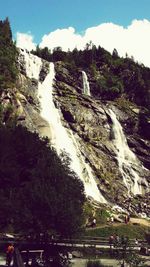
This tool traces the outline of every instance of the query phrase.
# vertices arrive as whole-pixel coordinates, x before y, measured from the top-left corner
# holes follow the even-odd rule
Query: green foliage
[[[120,58],[116,49],[114,49],[112,55],[100,46],[97,47],[90,42],[86,46],[84,50],[79,50],[78,51],[76,47],[73,51],[64,52],[60,47],[55,48],[51,53],[47,48],[41,49],[38,48],[34,53],[43,58],[49,61],[61,61],[65,62],[70,69],[70,75],[76,77],[77,73],[77,69],[81,69],[87,71],[91,77],[92,83],[91,90],[94,97],[109,100],[119,97],[123,94],[127,97],[126,98],[139,105],[149,107],[150,103],[150,69],[145,67],[139,64],[134,61],[133,57]]]
[[[150,141],[150,122],[149,124],[150,116],[150,110],[146,109],[145,109],[141,110],[141,111],[139,115],[139,132],[143,137],[149,139]]]
[[[126,236],[130,238],[135,238],[144,239],[145,237],[145,233],[147,232],[147,228],[146,226],[134,225],[125,225],[115,226],[111,225],[113,226],[102,227],[94,229],[94,228],[89,230],[89,229],[87,230],[85,234],[89,236],[93,236],[108,237],[112,234],[118,234],[120,236]]]
[[[123,111],[129,113],[131,113],[131,107],[134,107],[132,102],[125,98],[125,97],[121,97],[116,100],[116,101],[119,108]]]
[[[93,62],[90,66],[90,70],[92,77],[96,78],[98,74],[97,65],[96,67],[96,62]]]
[[[26,129],[20,126],[12,129],[4,127],[0,127],[0,194],[0,223],[1,231],[8,228],[11,224],[15,232],[22,231],[28,232],[32,231],[37,233],[46,231],[52,229],[61,235],[67,236],[72,235],[79,231],[83,221],[83,213],[82,208],[84,201],[84,192],[83,185],[74,172],[69,167],[69,159],[66,154],[62,154],[60,159],[52,148],[49,147],[48,140],[40,140],[37,134],[28,132]]]
[[[84,206],[84,215],[87,221],[87,224],[91,222],[92,222],[93,218],[97,218],[96,219],[97,224],[105,224],[107,222],[107,218],[110,217],[110,214],[106,209],[102,208],[97,208],[95,209],[91,203],[87,202],[86,202]]]
[[[10,25],[8,18],[7,17],[4,21],[0,21],[0,93],[1,93],[3,89],[14,86],[15,81],[17,76],[17,69],[16,64],[17,50],[15,45],[12,40],[12,35]]]
[[[110,213],[105,209],[99,209],[98,211],[97,209],[96,215],[96,219],[98,224],[105,224],[106,223],[108,218],[110,217]]]
[[[94,90],[94,94],[95,94],[100,97],[107,99],[113,99],[117,97],[123,93],[124,89],[123,85],[121,81],[122,80],[119,80],[117,76],[111,75],[110,77],[109,73],[105,73],[105,75],[100,77],[96,80],[96,84]]]
[[[125,260],[126,263],[130,265],[129,266],[135,267],[139,267],[144,266],[144,261],[142,257],[133,252],[129,252],[131,253],[127,253]]]

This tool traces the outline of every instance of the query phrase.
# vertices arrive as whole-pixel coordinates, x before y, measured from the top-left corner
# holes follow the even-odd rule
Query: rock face
[[[148,199],[150,179],[150,141],[149,137],[142,128],[143,123],[148,130],[149,128],[149,122],[147,117],[142,122],[142,109],[134,104],[128,102],[123,98],[112,101],[102,101],[92,96],[83,95],[82,70],[77,70],[76,74],[72,76],[64,63],[58,61],[55,65],[55,81],[53,85],[53,98],[55,106],[59,111],[61,121],[64,127],[71,131],[86,162],[90,166],[95,177],[98,187],[108,203],[116,204],[129,209],[127,202],[130,202],[130,210],[136,213],[144,212],[150,217],[149,208],[150,204]],[[43,119],[40,115],[40,102],[38,98],[38,80],[42,83],[45,79],[48,72],[47,64],[44,60],[42,66],[38,79],[29,78],[26,71],[25,60],[21,55],[20,66],[20,73],[16,97],[20,110],[18,118],[18,122],[29,128],[29,130],[41,133],[41,129],[48,127],[48,122]],[[139,167],[131,163],[131,167],[138,175],[136,187],[140,188],[140,195],[138,195],[128,188],[124,181],[117,157],[117,150],[114,144],[114,133],[112,129],[113,122],[108,110],[113,110],[117,119],[122,126],[129,148],[135,154],[138,161]],[[140,200],[146,201],[146,207],[139,206]],[[135,186],[133,177],[129,177],[131,186]],[[123,163],[122,169],[126,172],[126,167]]]

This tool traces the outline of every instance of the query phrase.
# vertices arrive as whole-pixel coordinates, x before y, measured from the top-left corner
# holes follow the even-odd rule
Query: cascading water
[[[55,77],[54,64],[50,62],[49,66],[50,70],[42,84],[39,80],[38,90],[39,100],[41,104],[41,116],[48,122],[49,126],[46,130],[45,135],[50,139],[51,143],[55,148],[59,155],[63,150],[68,154],[71,160],[70,167],[77,173],[79,177],[82,181],[84,185],[86,195],[91,197],[95,200],[102,203],[106,203],[107,202],[100,192],[98,188],[90,167],[86,162],[80,151],[77,143],[74,136],[71,131],[66,129],[62,124],[60,118],[59,110],[55,106],[53,100],[52,94],[54,77]],[[27,71],[26,72],[28,77],[33,78],[39,77],[40,70],[42,66],[42,61],[37,57],[26,53],[25,58]],[[32,66],[34,60],[34,64],[33,68],[37,72],[32,72],[28,66]]]
[[[20,51],[21,55],[20,53],[21,58],[23,55],[23,60],[25,60],[26,67],[26,71],[27,77],[37,79],[38,81],[39,77],[39,72],[41,65],[41,59],[34,55],[29,52],[22,49]]]
[[[107,113],[110,117],[112,121],[113,141],[115,147],[115,151],[117,155],[118,162],[120,171],[122,174],[124,183],[126,186],[130,195],[131,191],[134,195],[138,194],[142,194],[141,180],[138,174],[138,169],[142,167],[139,161],[135,155],[130,149],[127,143],[127,141],[122,129],[121,125],[117,119],[115,113],[111,110],[109,109]]]
[[[90,96],[91,95],[90,90],[90,88],[87,76],[85,72],[83,70],[82,72],[83,86],[83,93],[86,95]]]

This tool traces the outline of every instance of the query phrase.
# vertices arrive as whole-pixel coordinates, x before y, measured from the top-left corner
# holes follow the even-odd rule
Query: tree
[[[112,57],[115,59],[119,57],[118,52],[116,48],[115,47],[112,53]]]
[[[32,230],[36,233],[52,230],[64,236],[70,236],[76,233],[82,225],[83,221],[83,217],[84,191],[82,183],[74,172],[70,168],[70,161],[67,155],[62,153],[61,158],[58,157],[56,151],[50,147],[47,139],[40,140],[36,133],[30,133],[24,128],[20,126],[10,129],[4,127],[0,127],[0,144],[1,148],[0,155],[0,184],[1,188],[0,203],[0,219],[1,231],[8,228],[9,224],[13,228],[15,232],[26,230],[26,233]]]
[[[17,50],[12,40],[12,34],[9,21],[7,17],[4,21],[0,21],[0,94],[4,88],[5,89],[9,87],[13,87],[15,83],[17,75],[16,59],[17,57]]]

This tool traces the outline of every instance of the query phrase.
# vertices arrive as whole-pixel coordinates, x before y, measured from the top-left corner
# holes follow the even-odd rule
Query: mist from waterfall
[[[87,75],[83,70],[82,72],[83,86],[83,93],[86,95],[91,96],[89,83],[88,80]]]
[[[122,174],[123,180],[128,190],[129,196],[131,192],[135,195],[138,194],[142,194],[141,180],[138,174],[138,169],[142,167],[140,162],[135,155],[130,149],[129,147],[121,125],[117,119],[115,113],[111,110],[109,108],[108,112],[108,116],[109,115],[112,121],[112,137],[115,148],[115,152],[117,156],[120,171]]]
[[[77,174],[82,181],[84,185],[86,195],[91,197],[95,200],[102,203],[106,203],[107,202],[98,189],[96,181],[89,164],[85,163],[85,159],[82,155],[79,149],[78,145],[72,132],[72,131],[63,127],[60,117],[61,111],[55,107],[52,94],[53,88],[53,84],[55,77],[54,63],[49,63],[49,72],[43,82],[38,81],[38,93],[39,99],[41,106],[41,115],[48,123],[49,127],[47,127],[43,135],[49,138],[52,145],[56,150],[59,156],[62,151],[64,151],[67,153],[71,160],[70,166],[73,171]],[[39,80],[39,76],[42,65],[42,61],[37,57],[30,54],[26,54],[25,57],[27,71],[26,72],[29,78],[35,78]],[[30,65],[35,70],[31,71]]]

